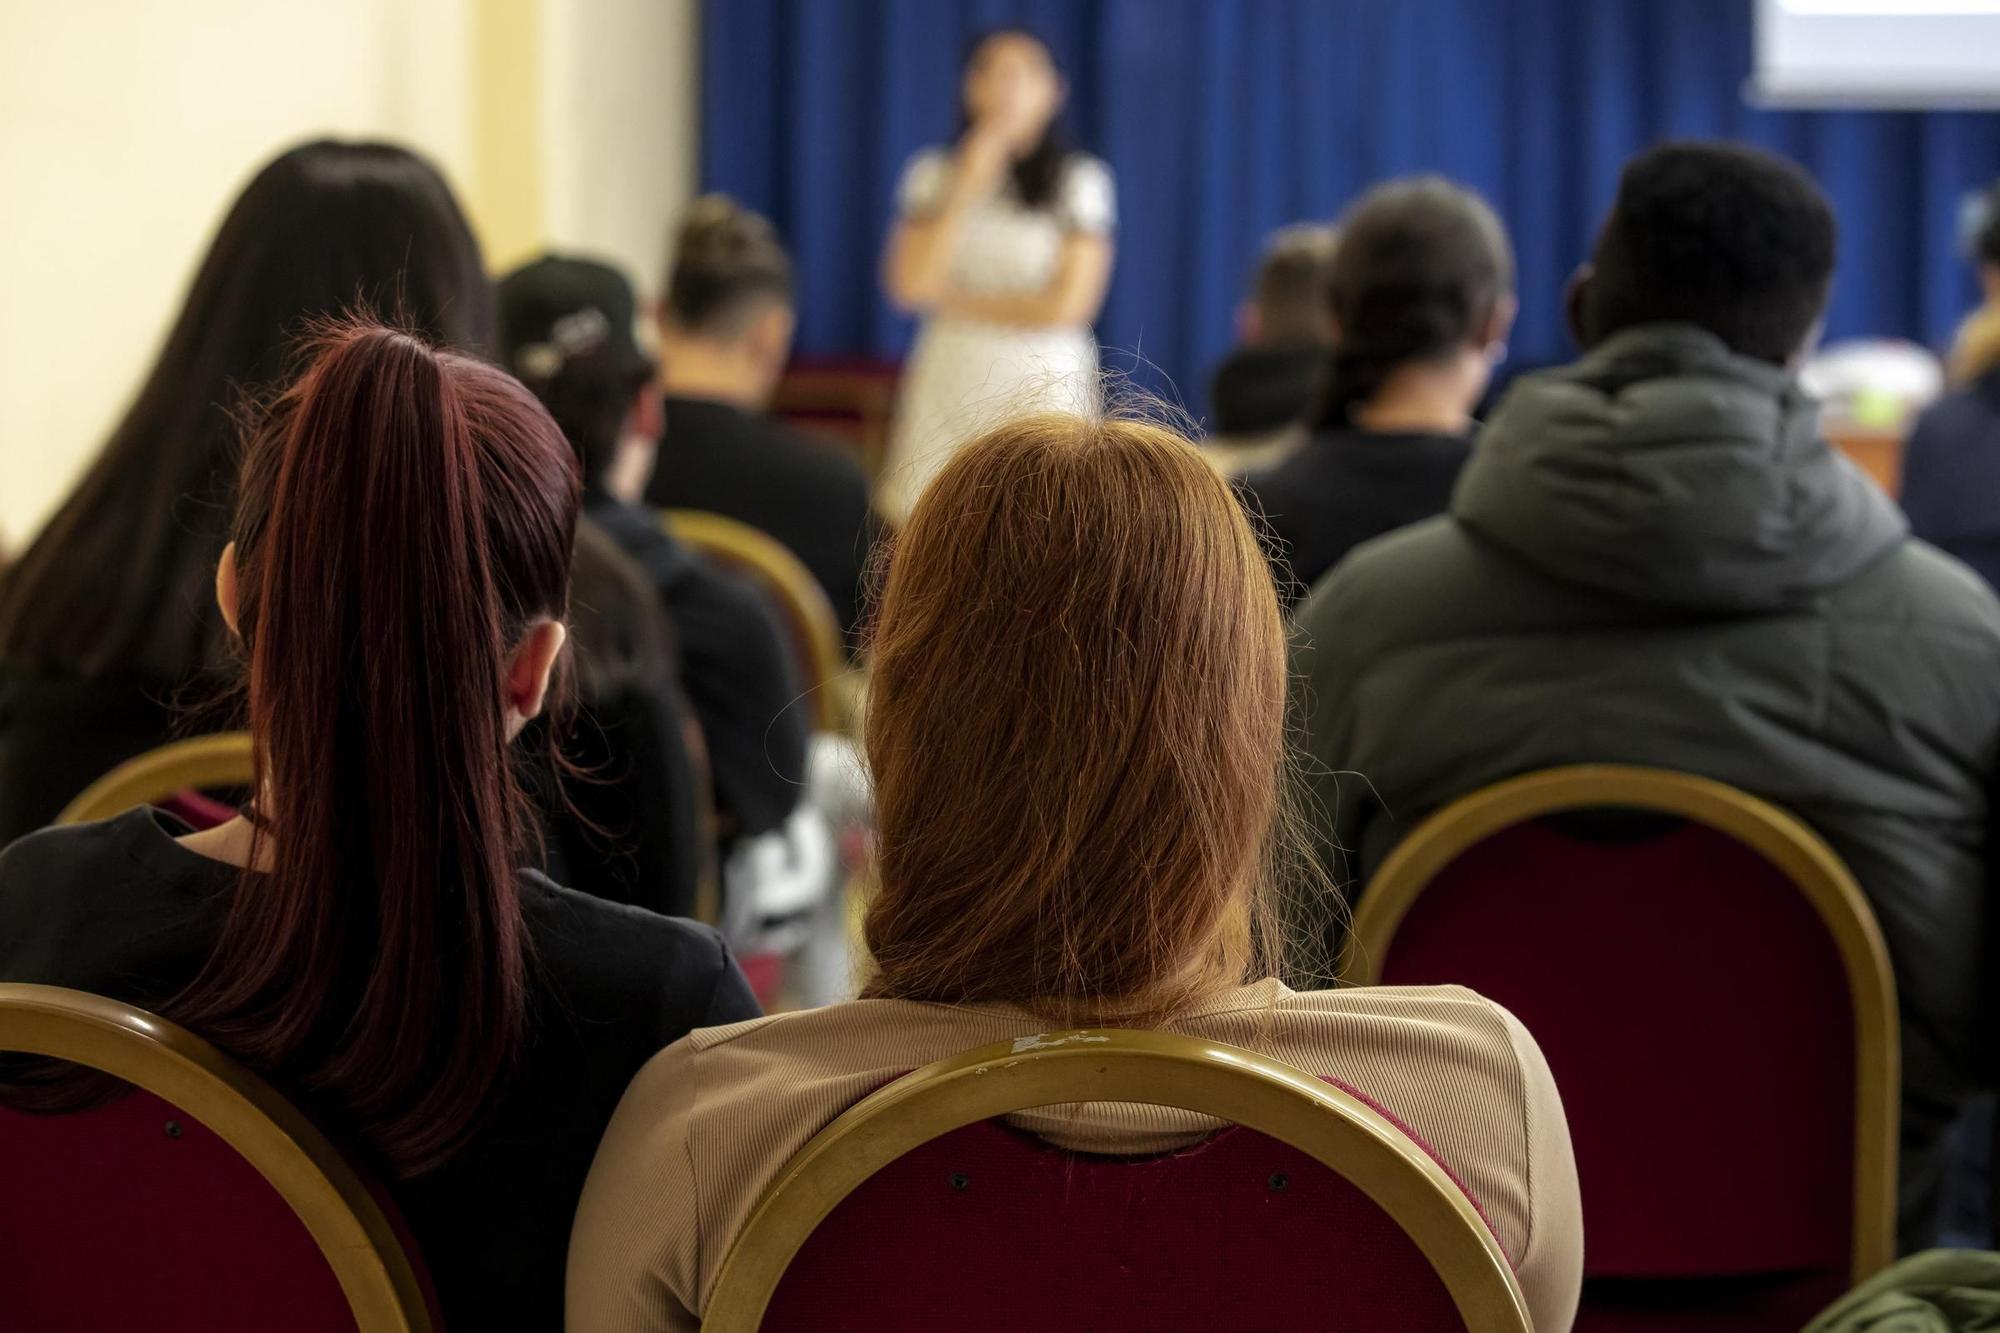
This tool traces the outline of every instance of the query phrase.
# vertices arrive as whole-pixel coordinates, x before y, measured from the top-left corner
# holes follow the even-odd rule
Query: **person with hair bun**
[[[1486,392],[1516,310],[1511,250],[1502,223],[1476,193],[1435,176],[1389,182],[1369,190],[1342,217],[1324,285],[1333,343],[1325,365],[1312,438],[1287,460],[1245,478],[1244,486],[1263,516],[1275,573],[1286,601],[1297,598],[1361,542],[1443,512],[1471,447],[1472,412]]]
[[[451,1328],[558,1328],[566,1235],[592,1152],[628,1079],[654,1051],[695,1028],[752,1017],[759,1008],[715,930],[566,890],[528,869],[535,815],[513,777],[509,743],[543,709],[565,650],[570,568],[580,493],[576,462],[559,429],[525,387],[492,366],[383,326],[353,323],[324,330],[303,373],[250,433],[228,542],[213,578],[219,617],[245,659],[255,796],[242,817],[194,834],[154,809],[28,835],[0,854],[0,980],[74,987],[144,1006],[188,1027],[275,1081],[382,1180],[407,1217]],[[56,1095],[79,1072],[46,1068],[1,1071],[0,1098]]]
[[[1096,403],[1098,360],[1090,327],[1102,307],[1110,279],[1116,210],[1113,177],[1104,162],[1070,147],[1060,121],[1067,90],[1050,46],[1027,30],[1000,27],[973,41],[961,77],[961,133],[952,148],[926,148],[908,161],[897,193],[898,215],[883,265],[887,294],[895,308],[923,319],[906,367],[883,476],[878,481],[877,507],[893,524],[906,521],[917,497],[956,447],[994,421],[1037,408],[1087,410]]]
[[[726,196],[713,194],[695,200],[681,226],[658,317],[665,406],[665,443],[646,495],[652,505],[715,512],[749,524],[778,539],[813,572],[854,645],[858,646],[868,554],[878,534],[865,475],[844,453],[793,430],[766,411],[788,356],[795,322],[791,262],[770,223]]]
[[[1284,871],[1299,866],[1286,809],[1287,634],[1263,555],[1230,486],[1183,437],[1147,422],[1038,415],[1007,422],[965,445],[939,473],[895,542],[877,622],[866,744],[877,806],[880,858],[862,929],[871,961],[860,999],[695,1034],[662,1053],[637,1077],[606,1134],[580,1207],[571,1249],[567,1327],[574,1333],[657,1333],[698,1329],[719,1267],[761,1193],[811,1137],[852,1104],[904,1072],[975,1046],[1071,1026],[1158,1027],[1246,1047],[1359,1088],[1430,1143],[1485,1211],[1515,1265],[1538,1329],[1568,1329],[1579,1298],[1583,1234],[1574,1159],[1559,1096],[1536,1042],[1507,1012],[1461,987],[1293,991],[1281,984]],[[1024,1114],[1018,1126],[1067,1149],[1153,1154],[1195,1142],[1218,1125],[1162,1108],[1087,1106]]]

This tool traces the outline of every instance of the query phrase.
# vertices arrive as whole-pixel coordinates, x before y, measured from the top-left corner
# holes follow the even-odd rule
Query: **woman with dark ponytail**
[[[1388,182],[1367,192],[1340,220],[1326,291],[1335,340],[1310,443],[1283,463],[1246,477],[1244,485],[1261,511],[1282,598],[1294,601],[1358,543],[1442,512],[1470,448],[1471,413],[1486,391],[1516,310],[1511,249],[1501,221],[1476,193],[1435,176]]]
[[[537,400],[502,371],[387,328],[356,323],[324,333],[305,372],[250,431],[231,536],[215,579],[218,607],[245,660],[256,796],[243,818],[190,835],[153,810],[28,836],[0,855],[0,977],[94,990],[164,1011],[275,1079],[389,1181],[433,1274],[449,1327],[558,1327],[566,1232],[594,1146],[631,1074],[655,1050],[693,1028],[752,1016],[757,1007],[714,931],[563,890],[522,866],[536,821],[511,772],[508,742],[541,711],[562,657],[579,484],[573,452]]]

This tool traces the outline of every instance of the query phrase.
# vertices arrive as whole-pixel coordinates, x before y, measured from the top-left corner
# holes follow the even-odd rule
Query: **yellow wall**
[[[325,133],[396,138],[433,157],[459,190],[495,265],[507,266],[548,245],[589,250],[625,264],[643,290],[654,286],[669,224],[693,186],[695,0],[66,0],[59,4],[0,0],[0,543],[16,547],[31,535],[127,403],[214,227],[236,191],[264,161],[298,140]]]

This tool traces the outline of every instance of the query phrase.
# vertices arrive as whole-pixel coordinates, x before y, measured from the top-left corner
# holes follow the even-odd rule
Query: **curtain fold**
[[[1117,175],[1121,216],[1116,274],[1098,330],[1107,366],[1200,412],[1208,372],[1232,342],[1234,311],[1263,235],[1289,221],[1331,217],[1373,179],[1438,170],[1482,190],[1505,218],[1519,255],[1522,313],[1511,344],[1516,368],[1567,358],[1560,294],[1612,195],[1623,159],[1661,137],[1716,136],[1750,140],[1798,159],[1818,176],[1840,215],[1843,236],[1828,336],[1901,335],[1940,347],[1975,296],[1957,233],[1964,196],[2000,176],[2000,116],[1993,113],[1777,112],[1747,108],[1741,94],[1751,70],[1751,0],[847,0],[706,0],[702,37],[702,180],[773,217],[799,261],[801,352],[825,356],[901,356],[911,329],[883,301],[878,267],[900,166],[913,151],[953,136],[959,63],[970,38],[990,25],[1023,24],[1051,41],[1071,86],[1068,121],[1077,142],[1107,160]]]

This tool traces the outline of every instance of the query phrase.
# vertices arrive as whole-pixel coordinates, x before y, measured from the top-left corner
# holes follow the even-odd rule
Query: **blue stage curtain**
[[[1262,236],[1288,221],[1331,218],[1370,181],[1434,170],[1479,188],[1504,216],[1518,253],[1522,312],[1512,343],[1515,366],[1556,362],[1570,355],[1559,296],[1612,196],[1622,161],[1664,136],[1721,136],[1757,142],[1804,162],[1821,180],[1840,214],[1843,241],[1828,336],[1902,335],[1940,346],[1975,296],[1957,233],[1965,193],[2000,176],[2000,117],[1990,113],[1772,112],[1747,108],[1742,93],[1751,68],[1751,0],[709,0],[703,13],[702,180],[771,215],[795,249],[801,285],[800,350],[815,355],[900,356],[910,327],[886,307],[877,276],[899,168],[910,153],[953,134],[959,64],[969,38],[989,25],[1024,24],[1050,40],[1070,82],[1069,124],[1078,142],[1107,160],[1117,175],[1121,215],[1116,274],[1098,329],[1109,365],[1199,411],[1208,370],[1231,343],[1234,311]]]

